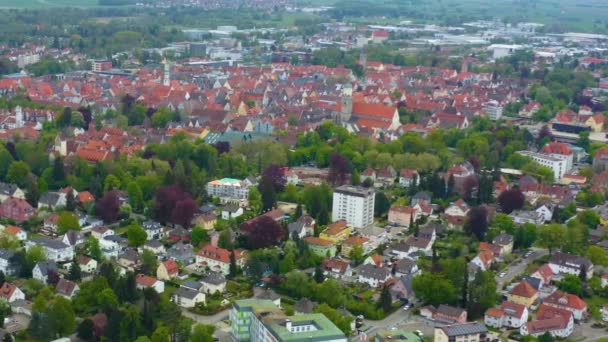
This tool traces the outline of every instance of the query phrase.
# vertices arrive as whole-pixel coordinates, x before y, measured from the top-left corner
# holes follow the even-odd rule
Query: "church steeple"
[[[344,124],[350,120],[352,115],[353,105],[353,89],[351,84],[347,83],[342,90],[341,100],[341,104],[340,123]]]

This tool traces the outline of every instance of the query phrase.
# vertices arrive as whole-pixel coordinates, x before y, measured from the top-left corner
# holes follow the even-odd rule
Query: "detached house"
[[[579,297],[575,295],[558,291],[556,291],[550,295],[543,300],[543,304],[554,307],[570,311],[572,313],[575,320],[581,320],[586,316],[587,312],[587,306],[586,302]]]
[[[27,234],[23,229],[13,225],[8,225],[6,226],[5,226],[2,232],[11,236],[15,238],[20,241],[25,241],[27,238]]]
[[[444,218],[448,223],[449,226],[453,228],[458,226],[462,226],[466,221],[467,215],[470,209],[470,208],[464,200],[460,199],[455,202],[450,204],[446,209],[444,213]]]
[[[319,234],[319,238],[330,241],[333,243],[339,243],[345,240],[350,236],[352,232],[352,228],[348,227],[346,220],[341,220],[336,222],[329,225],[324,231]]]
[[[553,255],[550,259],[548,263],[550,267],[554,274],[561,274],[559,275],[569,274],[579,276],[583,269],[586,274],[587,280],[593,276],[594,266],[588,258],[580,256],[562,253],[561,252]]]
[[[56,286],[56,294],[64,297],[68,299],[72,299],[72,298],[79,290],[79,285],[74,282],[63,278],[61,279],[60,279]]]
[[[373,265],[369,264],[364,264],[357,270],[358,274],[357,281],[363,283],[368,284],[370,287],[375,288],[382,286],[385,283],[392,277],[391,272],[387,268],[381,267],[377,267]]]
[[[503,328],[520,328],[523,324],[527,322],[529,313],[527,308],[525,305],[504,301],[499,307],[488,309],[485,313],[484,322],[487,326],[500,329]]]
[[[205,294],[194,290],[183,287],[179,287],[172,296],[172,301],[181,307],[186,308],[192,308],[196,306],[196,304],[205,302]]]
[[[44,261],[36,264],[32,272],[32,278],[36,279],[45,284],[47,284],[48,278],[50,274],[58,274],[58,269],[57,264],[53,261]]]
[[[511,302],[529,307],[533,305],[536,301],[538,297],[538,291],[534,287],[524,280],[515,286],[508,294],[508,300]]]
[[[520,329],[520,335],[529,335],[537,337],[546,333],[552,334],[550,336],[561,338],[566,338],[572,334],[574,327],[574,321],[572,313],[570,311],[553,307],[547,305],[541,304],[537,315],[536,319],[523,324]]]
[[[222,293],[226,292],[226,279],[224,275],[218,272],[210,272],[204,276],[201,280],[202,287],[201,291],[209,294],[213,294],[217,292]]]
[[[28,249],[36,245],[41,247],[44,251],[47,258],[52,261],[60,263],[61,262],[67,262],[73,260],[74,256],[74,250],[72,246],[67,245],[61,241],[53,240],[47,237],[39,237],[26,241],[25,245],[27,250]]]
[[[330,259],[325,259],[322,263],[322,267],[324,275],[333,277],[339,279],[352,276],[352,271],[351,267],[349,263],[343,260],[332,258],[328,258]]]
[[[436,320],[443,323],[466,323],[467,319],[467,311],[463,309],[441,304],[436,308],[432,306],[427,306],[420,309],[420,315],[427,318],[431,319]]]
[[[409,228],[411,224],[417,220],[417,210],[414,208],[406,206],[394,206],[389,209],[388,215],[388,223],[394,225]]]
[[[5,281],[5,282],[0,288],[0,298],[4,299],[6,302],[10,303],[14,302],[18,300],[25,300],[25,294],[15,285],[7,281]]]
[[[147,220],[142,223],[142,226],[146,232],[148,241],[149,240],[158,239],[162,237],[162,225],[159,223],[155,221]]]
[[[418,173],[416,170],[412,169],[401,169],[400,171],[399,180],[399,184],[403,187],[417,186],[420,182],[420,178]]]
[[[66,201],[66,194],[59,192],[48,192],[41,194],[41,195],[38,201],[38,209],[46,209],[55,210],[61,207],[65,207],[67,202]]]
[[[0,248],[0,271],[1,271],[6,275],[13,275],[16,271],[15,266],[13,262],[13,258],[15,254],[15,253],[9,250]]]
[[[153,277],[141,274],[136,275],[136,285],[138,289],[143,290],[147,288],[152,288],[159,294],[164,292],[165,285],[164,282]]]
[[[18,187],[17,185],[13,184],[0,182],[0,203],[5,201],[10,198],[15,198],[25,200],[25,192]]]
[[[0,204],[0,217],[11,219],[17,222],[23,222],[28,220],[35,215],[36,210],[26,201],[24,199],[14,198],[10,198]]]
[[[168,260],[161,263],[160,263],[157,269],[157,278],[161,280],[170,280],[178,276],[179,274],[179,267],[176,261],[171,259]]]
[[[241,251],[237,250],[232,251],[210,245],[205,245],[196,255],[196,262],[208,268],[212,271],[219,272],[227,276],[230,272],[230,262],[231,254],[234,253],[237,266],[243,267],[244,259]]]

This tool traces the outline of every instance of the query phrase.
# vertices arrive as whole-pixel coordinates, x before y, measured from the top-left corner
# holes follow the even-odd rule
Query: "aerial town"
[[[474,13],[444,20],[412,17],[381,4],[367,14],[354,4],[328,1],[160,1],[100,0],[91,8],[0,7],[0,116],[0,340],[5,341],[267,342],[308,341],[507,342],[608,341],[608,22],[596,19],[592,26],[555,20],[506,20]],[[60,11],[73,14],[57,20]]]

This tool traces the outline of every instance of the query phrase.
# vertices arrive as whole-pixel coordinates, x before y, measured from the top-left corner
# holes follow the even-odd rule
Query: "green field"
[[[24,8],[35,9],[68,7],[72,7],[89,8],[98,6],[98,0],[0,0],[0,8]]]

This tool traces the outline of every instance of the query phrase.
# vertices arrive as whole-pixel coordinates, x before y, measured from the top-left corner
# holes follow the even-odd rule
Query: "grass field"
[[[17,8],[42,9],[47,8],[70,7],[74,7],[89,8],[98,6],[98,0],[0,0],[0,8]]]

